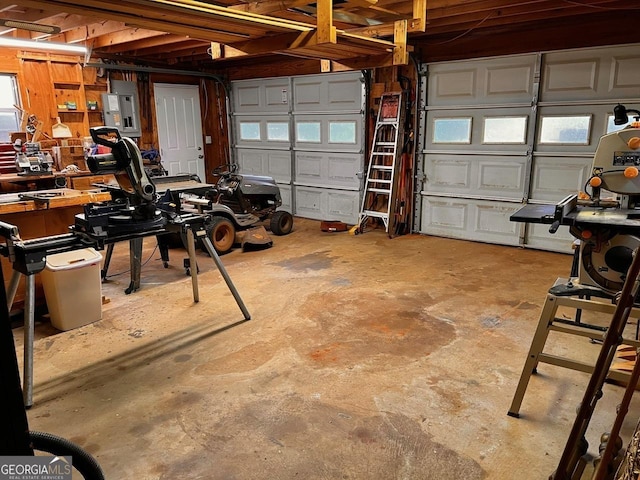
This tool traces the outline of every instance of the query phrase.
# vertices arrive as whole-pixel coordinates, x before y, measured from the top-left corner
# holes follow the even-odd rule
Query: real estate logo
[[[0,456],[0,480],[72,480],[72,456]]]

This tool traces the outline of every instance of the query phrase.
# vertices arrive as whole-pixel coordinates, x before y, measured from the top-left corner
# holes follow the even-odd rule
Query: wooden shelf
[[[62,109],[64,110],[57,110],[58,114],[82,114],[86,113],[86,110],[68,110]]]
[[[107,90],[107,85],[106,83],[104,84],[84,84],[85,90]]]
[[[77,82],[72,82],[54,81],[53,83],[55,88],[64,89],[79,90],[82,85],[81,83]]]

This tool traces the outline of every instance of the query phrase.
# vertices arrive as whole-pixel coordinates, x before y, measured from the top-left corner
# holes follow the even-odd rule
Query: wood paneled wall
[[[204,145],[207,181],[213,181],[212,171],[216,166],[228,162],[229,156],[227,129],[227,113],[224,87],[212,78],[193,76],[108,70],[100,77],[95,67],[82,67],[83,58],[51,54],[21,52],[7,48],[0,48],[0,73],[16,74],[20,98],[20,107],[42,121],[42,132],[51,136],[51,128],[60,116],[62,123],[71,127],[74,137],[81,138],[89,135],[89,127],[103,124],[101,94],[108,91],[108,79],[131,80],[136,82],[138,89],[142,135],[138,143],[141,149],[159,148],[153,90],[153,83],[195,84],[200,86],[203,135],[212,137],[212,143]],[[57,106],[65,101],[76,101],[78,111],[60,112]],[[87,100],[98,101],[99,107],[97,112],[88,112],[86,104]]]

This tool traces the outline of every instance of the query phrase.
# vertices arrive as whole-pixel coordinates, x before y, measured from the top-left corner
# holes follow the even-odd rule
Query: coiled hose
[[[74,443],[64,438],[45,432],[30,431],[29,434],[34,449],[40,451],[49,453],[59,456],[72,456],[73,466],[78,472],[80,472],[85,480],[104,480],[105,478],[100,466],[93,456]]]

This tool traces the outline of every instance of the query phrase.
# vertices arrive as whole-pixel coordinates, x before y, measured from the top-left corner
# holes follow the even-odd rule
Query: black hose
[[[64,438],[45,432],[30,431],[29,434],[34,450],[50,453],[59,456],[72,456],[72,464],[75,469],[80,472],[85,480],[104,480],[105,478],[101,468],[97,461],[90,454],[74,443]]]

